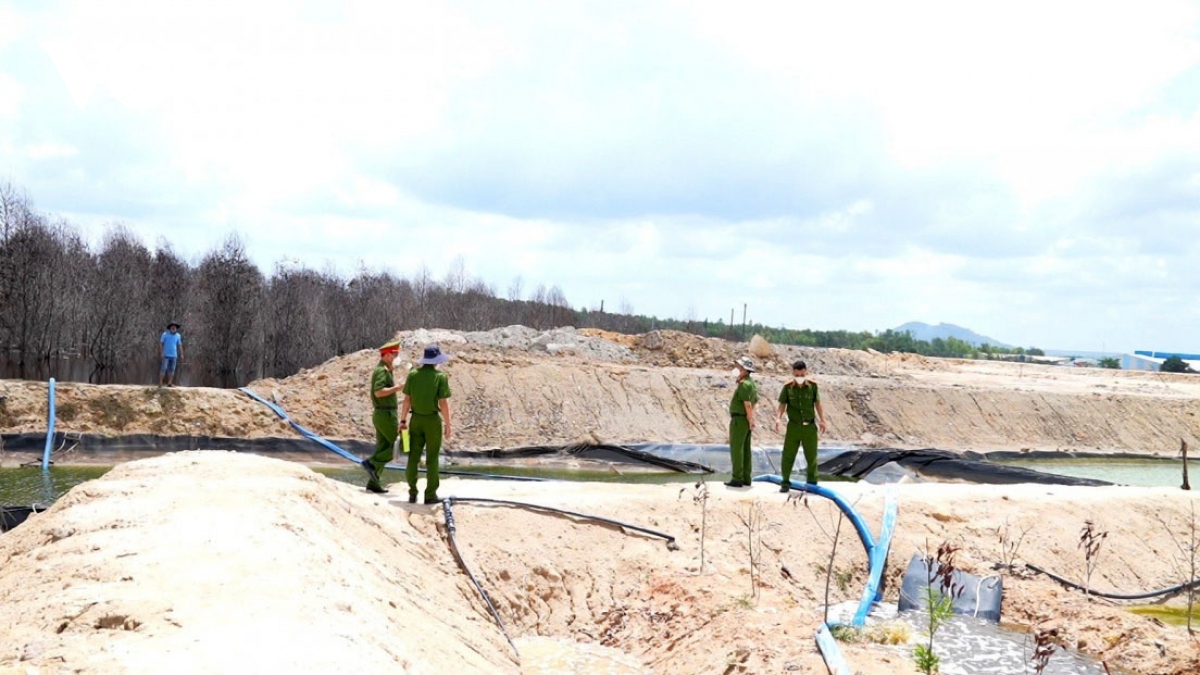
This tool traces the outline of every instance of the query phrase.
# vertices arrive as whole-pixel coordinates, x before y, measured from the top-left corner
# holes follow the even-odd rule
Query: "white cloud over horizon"
[[[39,208],[67,218],[98,238],[107,223],[124,222],[151,244],[163,237],[188,256],[199,256],[236,229],[266,273],[282,258],[349,271],[360,263],[412,275],[424,265],[439,276],[458,258],[503,294],[512,278],[560,286],[575,306],[631,304],[640,313],[718,319],[747,302],[752,321],[821,329],[882,330],[911,320],[956,323],[1008,343],[1087,350],[1200,349],[1200,314],[1191,305],[1200,285],[1200,2],[1023,2],[975,6],[939,0],[910,3],[715,2],[447,3],[387,2],[88,2],[65,0],[0,6],[0,179],[26,190]]]

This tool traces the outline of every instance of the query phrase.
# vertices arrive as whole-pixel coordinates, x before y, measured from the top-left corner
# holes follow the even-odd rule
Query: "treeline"
[[[978,346],[956,338],[935,338],[930,341],[916,339],[909,331],[898,332],[890,329],[880,332],[824,331],[767,326],[753,322],[741,325],[731,325],[720,321],[716,322],[689,320],[661,319],[656,317],[632,316],[625,321],[638,333],[656,329],[674,329],[704,336],[744,341],[757,334],[774,344],[861,350],[873,349],[882,353],[902,352],[938,357],[974,359],[979,358],[987,359],[1019,355],[1044,356],[1044,351],[1035,347],[1002,348],[985,344]]]
[[[124,226],[112,225],[94,251],[71,224],[35,211],[26,197],[11,186],[0,184],[0,363],[8,376],[39,379],[49,376],[100,383],[156,381],[159,337],[169,321],[183,324],[185,383],[236,388],[260,377],[284,377],[338,355],[379,346],[398,331],[432,327],[472,331],[519,324],[542,330],[560,326],[592,327],[630,334],[669,328],[710,337],[743,340],[757,333],[774,343],[972,358],[1005,352],[988,346],[978,349],[958,339],[919,341],[908,333],[823,331],[636,315],[626,301],[615,314],[600,308],[574,310],[559,286],[538,285],[527,294],[522,277],[513,279],[502,298],[491,284],[469,275],[461,258],[438,280],[425,267],[412,278],[364,268],[347,277],[330,270],[318,271],[296,263],[280,262],[268,277],[250,259],[238,237],[232,235],[193,265],[173,250],[164,240],[152,250]]]
[[[499,298],[490,285],[468,276],[460,261],[443,280],[435,280],[426,269],[411,279],[364,268],[350,277],[281,262],[268,277],[251,261],[238,237],[232,235],[193,266],[163,241],[152,251],[123,226],[110,226],[97,250],[91,250],[76,228],[32,210],[29,200],[10,186],[0,185],[0,341],[11,375],[24,378],[58,377],[68,379],[64,362],[88,364],[81,379],[99,383],[146,381],[157,371],[159,336],[171,320],[183,324],[185,364],[191,383],[235,388],[259,377],[283,377],[341,354],[380,346],[398,331],[430,326],[476,331],[517,323],[541,329],[574,324],[578,318],[559,287],[537,286],[525,300],[520,278],[509,287],[512,298]],[[619,317],[602,324],[617,331],[623,327]]]

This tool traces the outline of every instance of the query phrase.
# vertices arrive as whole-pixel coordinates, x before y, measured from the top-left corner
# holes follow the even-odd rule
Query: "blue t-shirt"
[[[163,349],[163,357],[178,358],[178,348],[182,341],[182,335],[177,332],[173,334],[168,330],[163,333],[160,339]]]

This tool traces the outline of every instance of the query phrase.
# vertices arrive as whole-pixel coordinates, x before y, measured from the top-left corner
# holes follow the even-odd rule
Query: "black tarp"
[[[283,437],[241,438],[212,436],[172,436],[145,434],[110,436],[70,433],[57,433],[54,442],[56,452],[69,449],[73,452],[83,452],[93,455],[109,453],[160,453],[196,449],[240,451],[268,454],[294,453],[324,456],[330,454],[329,450],[302,436]],[[443,450],[443,458],[478,460],[483,459],[499,461],[538,457],[563,457],[629,465],[647,465],[677,472],[698,474],[714,472],[711,468],[699,463],[663,457],[629,447],[612,444],[577,444],[561,446],[531,446],[474,450]],[[40,458],[45,446],[45,433],[0,434],[5,451],[34,453]],[[349,452],[365,457],[374,453],[374,444],[360,440],[330,439],[336,444]],[[52,461],[60,455],[52,454]]]
[[[0,506],[0,532],[5,532],[23,523],[31,515],[45,510],[45,507],[35,505],[31,506]]]
[[[891,461],[925,476],[946,480],[956,480],[984,484],[1006,484],[1027,483],[1084,486],[1101,486],[1113,484],[1105,481],[1045,473],[1025,468],[992,463],[985,460],[977,453],[958,453],[930,448],[911,450],[888,449],[850,450],[819,465],[819,471],[824,474],[861,478]]]
[[[953,614],[971,615],[995,623],[1000,622],[1003,593],[1003,579],[999,575],[984,578],[966,573],[955,569],[952,575],[952,584],[962,591],[952,599]],[[914,555],[903,577],[898,607],[898,611],[917,610],[927,610],[925,589],[929,587],[930,571],[936,572],[941,569],[937,561],[927,561],[923,556]]]

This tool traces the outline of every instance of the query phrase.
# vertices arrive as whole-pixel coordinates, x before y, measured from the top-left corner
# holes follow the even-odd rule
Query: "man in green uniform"
[[[729,409],[731,418],[730,427],[730,450],[732,469],[732,480],[724,484],[730,487],[745,487],[750,485],[752,465],[751,444],[751,434],[755,427],[754,405],[758,402],[757,384],[751,379],[750,374],[755,371],[755,365],[750,357],[743,357],[735,361],[737,381]]]
[[[362,466],[367,470],[369,478],[366,489],[374,493],[380,494],[388,492],[380,483],[380,474],[386,465],[393,458],[394,446],[398,433],[399,424],[397,414],[397,394],[402,388],[394,384],[392,368],[400,349],[398,340],[385,344],[380,350],[380,361],[376,366],[371,377],[370,392],[373,409],[373,421],[376,431],[376,443],[374,455],[362,461]]]
[[[400,429],[409,429],[409,450],[406,468],[406,478],[409,488],[409,503],[416,503],[417,492],[418,467],[423,450],[426,454],[427,481],[424,496],[424,504],[433,504],[440,501],[437,495],[439,483],[439,455],[443,439],[449,440],[452,432],[449,400],[451,393],[447,374],[436,369],[436,365],[443,363],[449,359],[435,343],[424,348],[423,358],[418,361],[418,367],[410,372],[403,387],[404,397],[400,414]]]
[[[777,432],[785,412],[788,418],[782,453],[782,474],[783,482],[779,492],[790,492],[790,475],[796,459],[798,449],[802,444],[806,465],[806,483],[817,485],[817,465],[818,425],[821,434],[826,432],[826,421],[817,383],[807,377],[807,368],[804,360],[793,363],[793,378],[785,384],[778,398],[779,405],[774,425]]]

